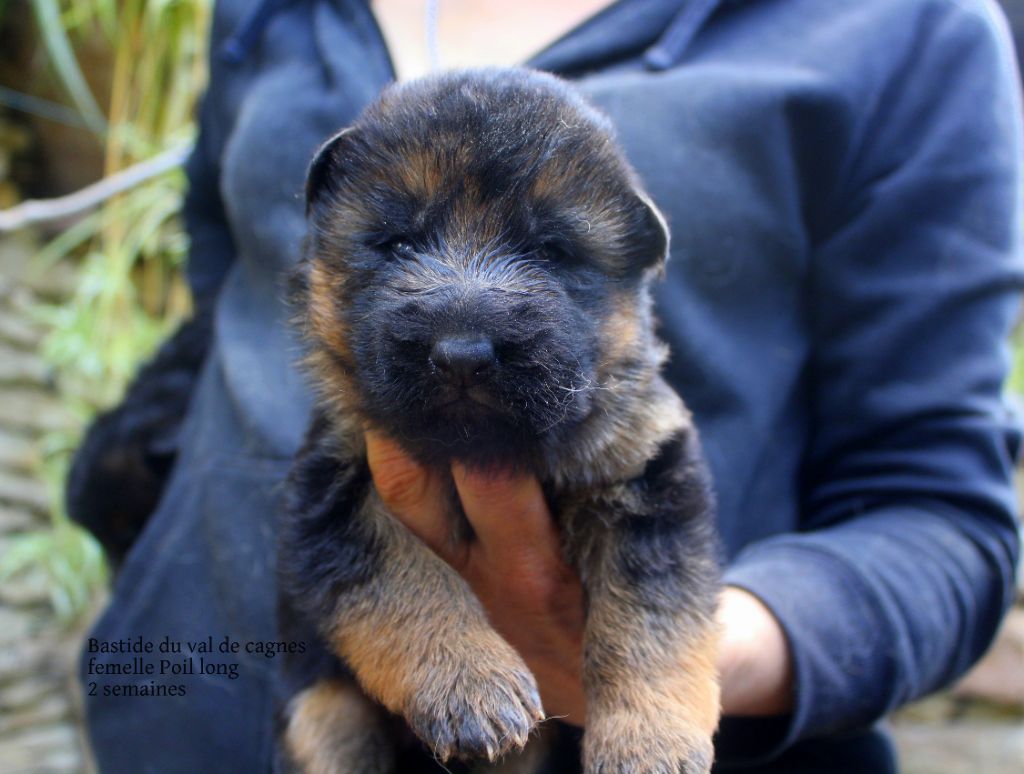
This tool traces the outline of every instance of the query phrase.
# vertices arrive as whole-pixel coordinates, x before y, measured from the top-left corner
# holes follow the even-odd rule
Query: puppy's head
[[[646,285],[665,259],[668,238],[663,220],[644,194],[614,141],[608,121],[556,78],[525,70],[486,70],[450,74],[391,87],[350,127],[323,144],[310,166],[307,183],[308,251],[300,270],[299,308],[313,342],[313,359],[326,401],[337,402],[394,436],[419,458],[441,462],[455,457],[479,463],[529,461],[532,452],[567,439],[595,410],[595,396],[612,374],[647,372],[652,356]]]

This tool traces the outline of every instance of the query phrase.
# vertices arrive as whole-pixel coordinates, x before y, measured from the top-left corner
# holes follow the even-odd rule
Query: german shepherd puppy
[[[658,373],[668,353],[654,335],[649,285],[662,271],[668,248],[667,226],[614,141],[611,124],[564,82],[546,74],[516,69],[467,71],[391,86],[351,126],[324,143],[311,164],[307,180],[308,245],[295,282],[295,301],[320,405],[290,479],[291,496],[280,539],[282,635],[315,637],[320,650],[287,667],[281,728],[284,766],[308,772],[408,771],[392,726],[398,715],[438,759],[493,761],[524,746],[543,715],[534,678],[520,656],[495,632],[466,582],[392,516],[376,494],[367,464],[363,431],[368,425],[390,436],[421,463],[448,472],[452,462],[531,471],[541,482],[563,538],[564,556],[580,574],[587,598],[583,679],[588,707],[581,761],[587,774],[707,772],[713,760],[712,735],[719,717],[714,610],[718,584],[710,486],[689,412]],[[470,529],[452,489],[452,534],[467,535]]]

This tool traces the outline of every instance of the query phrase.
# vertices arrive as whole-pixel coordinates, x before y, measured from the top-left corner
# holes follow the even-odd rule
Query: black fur
[[[212,309],[203,305],[159,350],[151,362],[142,368],[117,407],[98,416],[90,426],[74,457],[66,484],[66,505],[70,517],[96,535],[115,568],[120,564],[158,504],[177,455],[178,435],[211,340]]]
[[[717,541],[709,515],[715,508],[710,479],[693,430],[680,432],[662,444],[658,455],[649,462],[641,476],[628,485],[638,494],[634,501],[644,506],[623,511],[615,525],[617,557],[623,576],[642,604],[651,608],[661,606],[690,611],[696,616],[711,617],[719,574],[712,560],[716,553]]]
[[[314,419],[305,445],[297,456],[289,478],[286,511],[289,517],[281,521],[279,532],[279,577],[287,595],[309,621],[325,621],[332,616],[335,599],[353,588],[372,580],[380,549],[356,517],[355,509],[368,490],[370,476],[366,461],[344,460],[333,442],[330,425],[322,415]]]

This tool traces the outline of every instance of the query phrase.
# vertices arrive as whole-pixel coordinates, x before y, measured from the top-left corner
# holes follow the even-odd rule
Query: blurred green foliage
[[[1012,357],[1011,371],[1007,387],[1019,400],[1024,400],[1024,323],[1019,323],[1010,340]]]
[[[107,577],[101,550],[88,534],[69,521],[63,507],[63,483],[73,452],[90,417],[117,401],[141,361],[189,310],[189,298],[179,272],[188,244],[178,217],[185,185],[184,173],[177,168],[112,199],[55,237],[35,258],[39,271],[61,262],[73,266],[78,278],[72,298],[38,305],[34,314],[49,330],[42,353],[53,371],[62,400],[74,411],[77,427],[44,436],[41,477],[50,488],[51,527],[15,536],[0,561],[0,582],[21,572],[44,571],[53,608],[65,620],[81,614]],[[31,0],[40,40],[50,68],[101,147],[105,174],[109,175],[192,139],[193,107],[205,81],[205,55],[211,0]],[[106,72],[81,72],[78,52],[87,47]],[[109,93],[93,94],[89,83],[109,84]]]

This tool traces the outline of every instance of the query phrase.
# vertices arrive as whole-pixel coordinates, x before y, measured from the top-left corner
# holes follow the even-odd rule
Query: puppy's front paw
[[[711,770],[714,754],[711,735],[698,728],[682,726],[672,721],[671,717],[625,711],[595,712],[590,715],[584,738],[583,762],[585,774],[706,774]]]
[[[437,655],[423,670],[424,682],[411,699],[404,716],[413,731],[430,746],[439,759],[445,760],[453,756],[464,759],[483,758],[492,761],[510,751],[522,749],[535,725],[544,717],[534,678],[517,654],[496,634],[482,648],[475,646],[452,649],[442,646]]]

